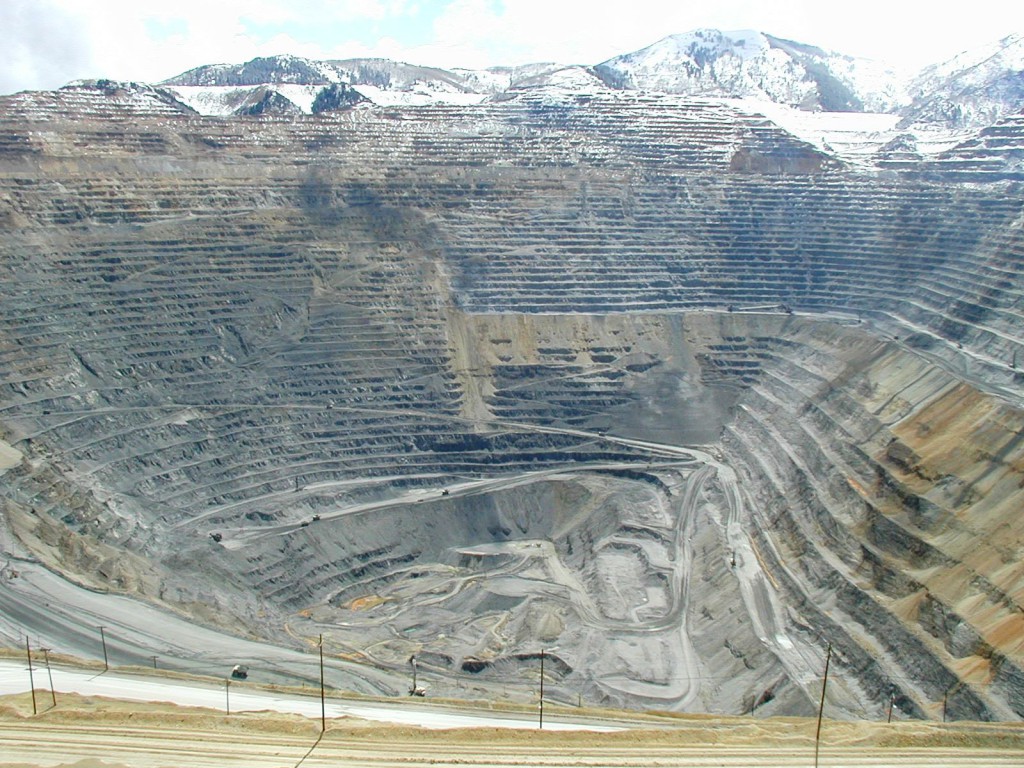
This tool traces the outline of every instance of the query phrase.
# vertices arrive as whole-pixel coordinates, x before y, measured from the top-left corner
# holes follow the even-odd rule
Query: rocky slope
[[[881,64],[825,51],[819,48],[750,30],[727,32],[711,29],[701,29],[689,33],[670,36],[642,50],[614,58],[597,66],[596,72],[613,87],[686,94],[760,98],[809,110],[889,112],[905,100],[899,76]]]
[[[903,111],[905,125],[918,123],[977,129],[991,125],[1008,116],[1024,110],[1024,35],[1014,34],[988,46],[965,52],[946,62],[927,67],[912,80],[909,86],[912,102]]]
[[[163,88],[89,82],[55,92],[0,99],[0,415],[5,519],[36,556],[93,587],[130,593],[239,632],[292,644],[323,635],[332,653],[405,675],[414,654],[433,692],[521,698],[533,695],[543,648],[552,697],[689,711],[814,713],[827,644],[834,648],[831,714],[880,718],[892,702],[898,717],[1014,719],[1024,716],[1024,568],[1021,357],[1022,229],[1019,120],[943,158],[855,169],[736,103],[612,89],[519,88],[480,105],[353,106],[322,114],[203,118]],[[21,628],[2,623],[0,631],[15,643]]]

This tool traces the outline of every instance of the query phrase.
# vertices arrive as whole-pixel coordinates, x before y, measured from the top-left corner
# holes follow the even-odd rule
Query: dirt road
[[[320,719],[262,713],[229,715],[201,709],[121,702],[63,695],[57,707],[33,717],[28,694],[0,698],[0,761],[11,768],[222,768],[229,765],[252,768],[364,766],[368,768],[415,768],[434,765],[478,766],[485,768],[532,766],[620,766],[624,768],[756,767],[791,768],[814,766],[814,721],[799,719],[677,718],[657,729],[598,734],[490,729],[430,730],[383,725],[352,718],[328,719],[326,733],[320,738]],[[902,722],[886,724],[828,722],[825,729],[819,759],[819,766],[920,768],[1024,766],[1024,724]]]

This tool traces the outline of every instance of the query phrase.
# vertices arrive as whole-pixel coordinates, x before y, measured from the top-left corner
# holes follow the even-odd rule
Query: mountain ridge
[[[912,101],[903,111],[904,116],[902,124],[923,123],[937,123],[959,127],[971,127],[994,124],[997,120],[1024,109],[1024,34],[1011,34],[992,44],[964,52],[945,62],[926,67],[913,78],[909,85]]]
[[[603,62],[595,68],[614,86],[693,95],[710,95],[736,97],[758,97],[811,110],[839,111],[885,111],[899,104],[900,92],[895,72],[863,60],[830,52],[817,47],[776,37],[753,30],[727,32],[711,29],[700,29],[692,32],[667,37],[644,49]],[[858,73],[858,68],[872,70]]]
[[[437,103],[474,104],[522,87],[553,87],[586,91],[602,87],[710,97],[754,99],[810,112],[864,112],[898,114],[902,129],[912,125],[941,126],[950,130],[978,130],[1024,108],[1024,43],[1020,34],[1011,34],[994,43],[968,51],[909,76],[884,63],[845,54],[755,30],[700,29],[668,36],[645,47],[592,65],[541,63],[473,69],[432,67],[379,58],[314,60],[290,55],[260,57],[241,64],[216,64],[199,66],[156,84],[203,114],[226,115],[244,111],[265,92],[238,93],[239,89],[269,88],[278,92],[280,110],[310,112],[317,88],[343,84],[366,100],[383,106]]]

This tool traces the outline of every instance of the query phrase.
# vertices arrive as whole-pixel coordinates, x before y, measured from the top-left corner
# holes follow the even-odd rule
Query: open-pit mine
[[[1009,118],[943,154],[852,162],[799,139],[740,103],[638,92],[521,88],[472,106],[351,106],[328,114],[202,117],[158,87],[99,82],[0,98],[0,475],[2,640],[101,658],[98,625],[110,664],[159,664],[225,675],[239,662],[254,681],[313,680],[319,638],[336,688],[405,696],[412,673],[428,695],[529,702],[544,672],[545,697],[567,704],[756,715],[816,713],[827,649],[832,653],[825,713],[843,717],[1008,720],[1024,718],[1024,333],[1023,115]]]

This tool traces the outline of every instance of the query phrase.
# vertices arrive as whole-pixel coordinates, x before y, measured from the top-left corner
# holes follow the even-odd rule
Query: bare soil
[[[319,720],[271,713],[245,713],[229,716],[215,711],[162,704],[141,704],[62,694],[55,708],[43,693],[38,702],[41,713],[34,716],[28,693],[0,698],[0,761],[11,768],[144,768],[246,766],[257,768],[276,766],[369,766],[391,768],[425,765],[496,766],[613,766],[647,768],[670,766],[813,766],[815,721],[802,718],[743,719],[694,716],[660,718],[659,726],[612,733],[493,729],[432,730],[386,725],[348,718],[330,720],[321,738]],[[914,721],[886,723],[825,721],[818,762],[819,766],[893,766],[912,768],[1024,766],[1024,723],[942,723]]]

